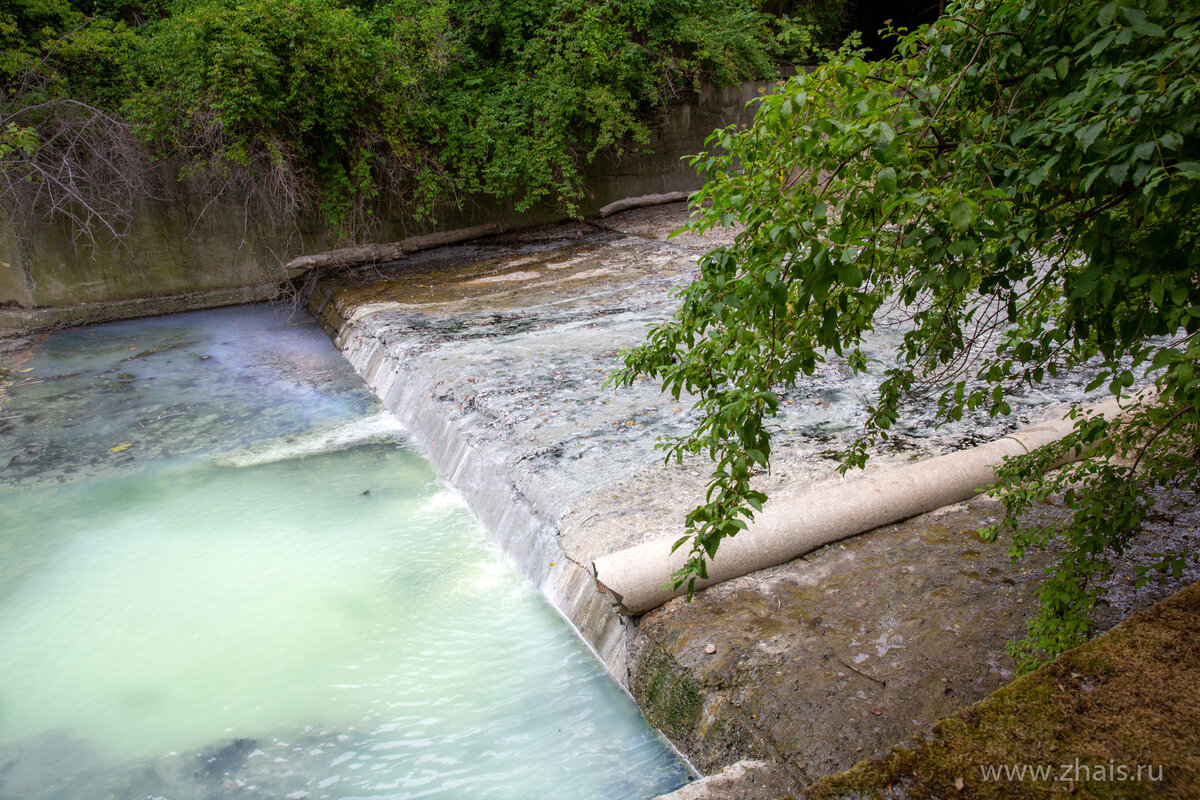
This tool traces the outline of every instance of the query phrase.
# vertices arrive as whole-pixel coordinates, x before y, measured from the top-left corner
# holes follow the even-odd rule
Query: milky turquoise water
[[[18,378],[0,417],[0,798],[568,798],[650,798],[687,780],[687,769],[583,645],[488,539],[453,491],[440,482],[315,326],[259,306],[84,328],[52,336]]]

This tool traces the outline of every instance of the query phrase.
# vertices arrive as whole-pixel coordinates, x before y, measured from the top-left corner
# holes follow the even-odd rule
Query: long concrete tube
[[[989,443],[862,478],[846,480],[767,504],[745,531],[724,540],[708,567],[709,579],[695,583],[698,589],[792,560],[823,545],[970,498],[994,482],[996,468],[1008,457],[1021,455],[1062,438],[1074,428],[1075,420],[1064,417],[1021,430]],[[595,559],[592,566],[598,589],[608,595],[624,614],[640,614],[656,608],[685,590],[671,590],[669,576],[684,565],[689,550],[686,544],[674,553],[670,551],[678,536],[666,536]],[[1113,418],[1122,413],[1115,399],[1088,409],[1088,413]]]

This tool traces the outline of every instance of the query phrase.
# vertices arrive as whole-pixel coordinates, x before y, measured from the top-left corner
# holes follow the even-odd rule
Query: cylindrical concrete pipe
[[[846,480],[768,503],[744,531],[724,540],[708,567],[709,579],[695,582],[698,589],[786,562],[823,545],[970,498],[994,482],[995,470],[1005,458],[1020,455],[1060,439],[1073,429],[1075,421],[1064,417],[1015,432],[990,443],[885,471],[873,476]],[[690,550],[685,544],[672,554],[671,549],[678,536],[666,536],[595,559],[592,565],[598,589],[610,596],[624,614],[640,614],[657,607],[684,591],[670,589],[670,575],[682,567]],[[1111,418],[1122,412],[1115,399],[1087,410]]]

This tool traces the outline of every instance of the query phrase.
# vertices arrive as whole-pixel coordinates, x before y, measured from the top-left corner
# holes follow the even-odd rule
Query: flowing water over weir
[[[699,420],[687,396],[675,401],[648,379],[617,391],[604,381],[620,364],[620,349],[640,343],[648,326],[666,319],[678,302],[671,293],[696,276],[698,255],[713,243],[659,238],[683,220],[678,211],[661,210],[664,226],[629,213],[625,230],[599,231],[586,225],[564,224],[410,256],[397,263],[318,282],[307,304],[366,382],[406,426],[437,467],[459,488],[475,513],[540,590],[577,626],[619,680],[629,682],[629,624],[595,588],[591,560],[656,536],[678,536],[686,512],[703,500],[707,467],[697,459],[684,465],[662,465],[658,437],[684,434]],[[799,386],[784,391],[775,429],[772,474],[759,476],[769,494],[779,496],[837,476],[832,452],[852,439],[866,418],[863,399],[874,390],[901,340],[902,330],[893,324],[871,334],[865,348],[875,365],[858,375],[832,356]],[[1082,395],[1083,381],[1054,398],[1038,391],[1014,402],[1015,418],[990,420],[982,412],[936,431],[928,408],[893,429],[889,449],[872,457],[873,469],[990,440],[1044,417],[1049,402]]]
[[[401,798],[649,798],[687,781],[688,770],[564,622],[490,541],[454,491],[441,482],[315,327],[256,306],[80,329],[53,335],[9,392],[0,432],[0,798]]]

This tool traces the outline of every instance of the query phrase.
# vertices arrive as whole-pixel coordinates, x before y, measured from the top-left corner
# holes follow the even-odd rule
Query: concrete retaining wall
[[[0,226],[0,329],[21,329],[113,319],[272,298],[281,284],[293,276],[283,265],[296,257],[324,252],[339,245],[328,231],[314,224],[285,228],[263,225],[247,213],[238,197],[208,207],[200,200],[182,197],[170,202],[146,202],[125,243],[80,241],[65,225],[46,223],[22,237]],[[707,136],[718,127],[751,118],[745,103],[771,84],[762,82],[702,93],[695,103],[664,109],[660,127],[649,146],[620,158],[602,157],[586,169],[586,197],[578,209],[586,217],[613,201],[630,196],[696,190],[701,180],[683,158],[702,149]],[[518,214],[505,204],[480,199],[442,214],[434,227],[399,218],[388,221],[377,234],[377,241],[390,242],[413,234],[493,223],[516,227],[552,222],[565,216],[559,208],[540,207]]]

